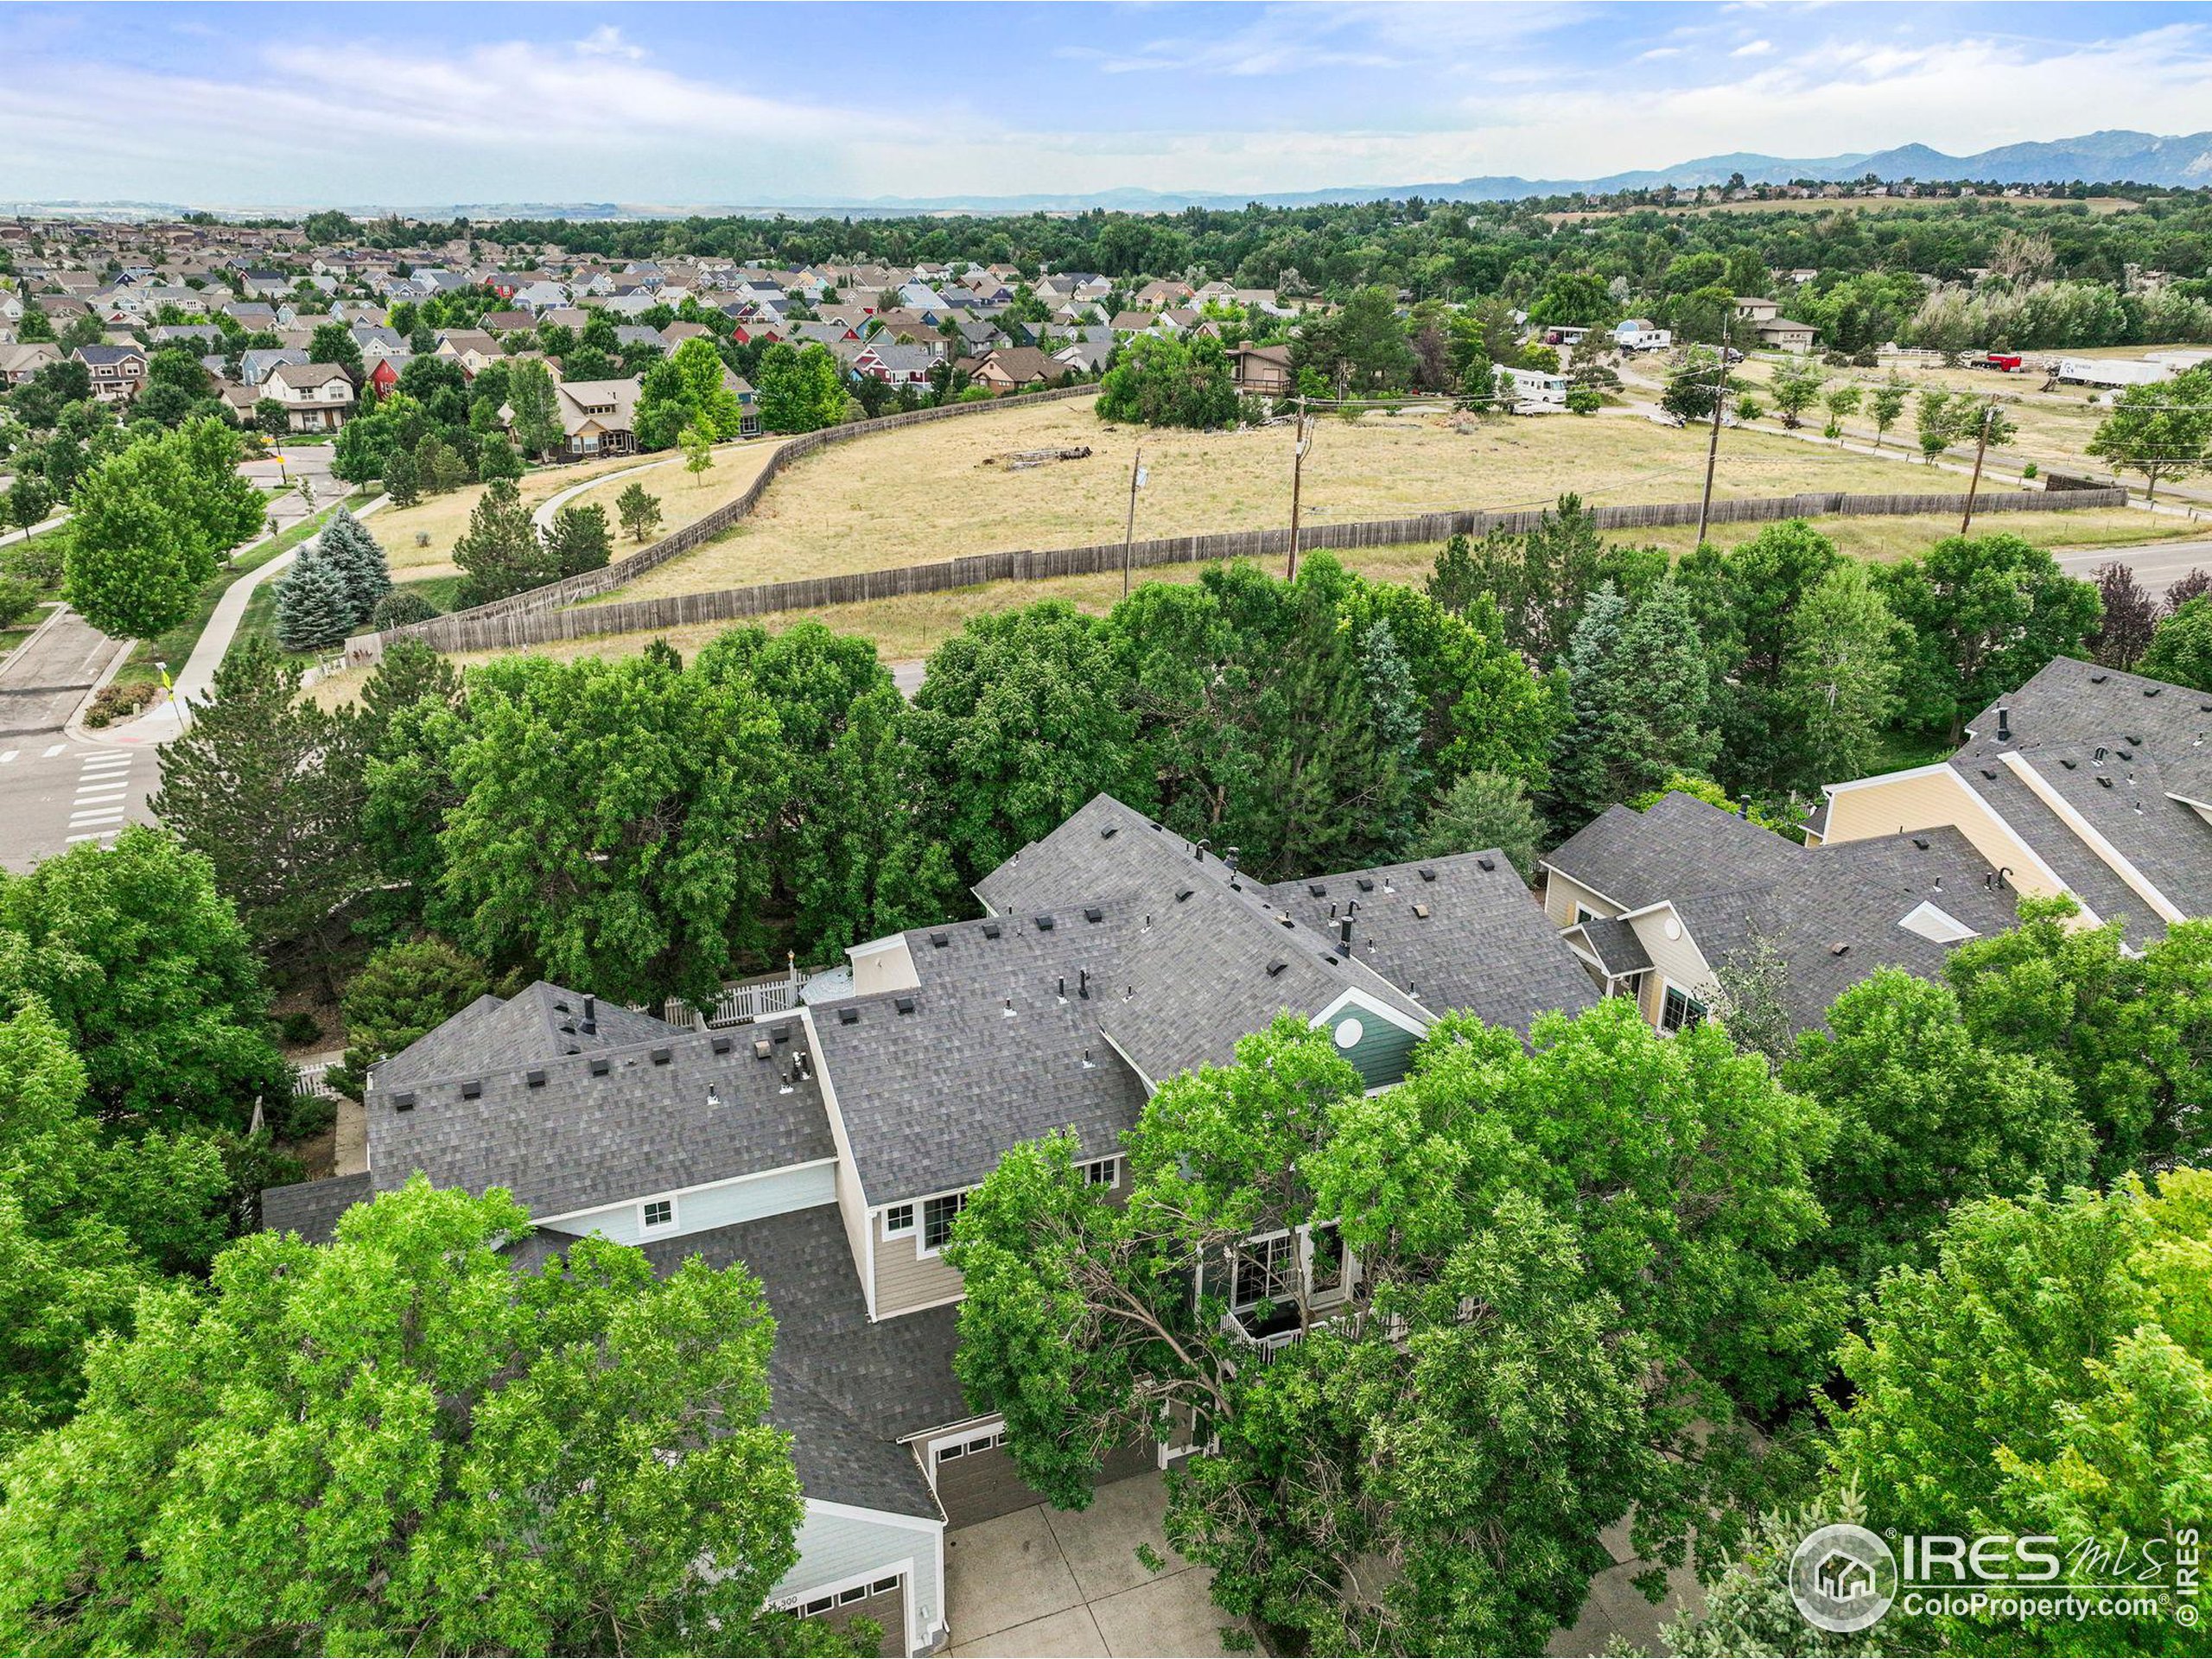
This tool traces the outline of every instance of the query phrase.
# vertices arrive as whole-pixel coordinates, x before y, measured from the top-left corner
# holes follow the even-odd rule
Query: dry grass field
[[[752,518],[715,543],[650,572],[609,599],[641,598],[943,559],[965,553],[1116,541],[1124,532],[1132,456],[1141,441],[1148,482],[1136,501],[1138,538],[1287,524],[1292,436],[1288,425],[1227,433],[1146,432],[1098,422],[1088,398],[1008,409],[1003,414],[907,429],[825,451],[801,462],[773,483]],[[1662,427],[1624,408],[1588,419],[1562,416],[1483,421],[1429,410],[1323,420],[1306,462],[1301,510],[1308,525],[1476,507],[1509,509],[1546,505],[1570,490],[1601,504],[1694,499],[1703,482],[1704,435]],[[1923,483],[1908,467],[1767,433],[1731,434],[1716,493],[1747,496],[1827,490],[1872,492],[1956,489],[1955,481]],[[1014,451],[1090,446],[1090,457],[1009,472],[986,461]]]
[[[531,472],[518,482],[523,505],[534,509],[553,495],[593,478],[604,478],[661,460],[671,463],[638,475],[650,491],[663,499],[663,534],[679,527],[743,490],[764,466],[773,443],[758,441],[716,448],[716,466],[696,480],[683,471],[680,457],[633,456]],[[486,486],[474,484],[442,496],[425,496],[416,505],[404,510],[387,508],[366,522],[386,552],[395,579],[404,582],[455,575],[451,554]],[[625,478],[576,499],[605,505],[614,525],[613,499],[629,480]],[[630,543],[620,541],[617,524],[617,557]]]
[[[772,615],[758,620],[772,632],[804,620],[817,620],[839,633],[869,639],[887,663],[925,658],[970,617],[1014,608],[1049,597],[1064,599],[1089,613],[1102,615],[1121,598],[1120,577],[1108,575],[1036,582],[1001,582],[950,592]],[[2097,550],[2190,536],[2196,529],[2182,521],[2121,509],[2069,513],[1993,516],[1976,521],[1981,531],[2002,530],[2059,552]],[[1815,526],[1847,553],[1879,563],[1904,556],[1955,531],[1955,519],[1902,517],[1815,520]],[[688,654],[733,624],[715,623],[691,627],[554,642],[533,649],[558,659],[632,655],[654,639],[665,639]],[[1439,550],[1433,543],[1340,554],[1346,566],[1374,580],[1416,584],[1427,578]],[[327,706],[357,697],[362,674],[350,670],[321,683],[313,694]],[[1639,532],[1632,539],[1681,553],[1688,550],[1694,531],[1681,528]],[[1141,573],[1141,581],[1194,582],[1208,566],[1182,564]],[[1713,527],[1710,539],[1731,547],[1758,533],[1761,524],[1723,524]],[[479,653],[454,658],[463,664],[486,659]]]

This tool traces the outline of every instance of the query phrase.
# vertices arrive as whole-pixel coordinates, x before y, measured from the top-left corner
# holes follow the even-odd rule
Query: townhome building
[[[1323,1032],[1372,1091],[1398,1084],[1421,1036],[1445,1009],[1467,1009],[1522,1033],[1543,1011],[1591,1007],[1598,991],[1500,854],[1478,853],[1270,884],[1103,795],[977,884],[983,916],[858,944],[789,1011],[724,1029],[686,1027],[543,982],[507,1000],[484,997],[374,1071],[366,1098],[367,1172],[266,1192],[265,1224],[327,1238],[346,1206],[423,1174],[439,1185],[513,1192],[538,1224],[512,1252],[526,1268],[591,1233],[640,1247],[664,1273],[694,1255],[758,1276],[779,1326],[771,1370],[773,1420],[791,1434],[805,1505],[798,1561],[776,1598],[805,1614],[877,1618],[893,1654],[926,1654],[946,1644],[945,1531],[1039,1501],[1016,1475],[1003,1421],[964,1401],[951,1369],[962,1281],[943,1252],[969,1195],[1012,1145],[1060,1130],[1076,1136],[1086,1179],[1111,1192],[1127,1185],[1122,1141],[1158,1084],[1196,1065],[1228,1063],[1238,1039],[1288,1012]],[[1257,1238],[1230,1263],[1228,1336],[1261,1351],[1292,1338],[1255,1316],[1290,1283],[1320,1306],[1351,1294],[1358,1264],[1313,1233]],[[1147,1441],[1113,1452],[1103,1480],[1160,1467],[1173,1452]]]

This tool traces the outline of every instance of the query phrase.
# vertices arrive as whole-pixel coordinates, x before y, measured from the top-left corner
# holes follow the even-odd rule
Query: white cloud
[[[1775,48],[1771,41],[1764,39],[1757,39],[1734,48],[1730,54],[1732,58],[1741,59],[1768,55],[1772,54]]]
[[[646,54],[644,49],[625,40],[620,29],[612,25],[601,25],[575,44],[576,52],[585,55],[601,57],[618,57],[634,61],[642,60]]]

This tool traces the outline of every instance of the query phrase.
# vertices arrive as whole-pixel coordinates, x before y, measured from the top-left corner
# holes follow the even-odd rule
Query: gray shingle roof
[[[1307,926],[1326,936],[1348,902],[1358,904],[1352,935],[1359,958],[1434,1011],[1468,1010],[1525,1034],[1535,1015],[1548,1010],[1579,1011],[1596,1001],[1591,982],[1501,852],[1492,849],[1274,885],[1268,897]]]
[[[2017,891],[1987,885],[1988,862],[1956,829],[1944,827],[1799,850],[1799,863],[1784,880],[1674,899],[1674,907],[1708,964],[1721,972],[1731,956],[1770,945],[1786,968],[1781,1002],[1795,1029],[1817,1027],[1837,995],[1882,967],[1896,967],[1929,979],[1939,976],[1950,947],[1899,925],[1904,917],[1926,902],[1983,937],[2011,927],[2016,920]]]
[[[1620,804],[1611,807],[1541,861],[1628,912],[1662,899],[1781,877],[1790,868],[1798,847],[1771,831],[1677,791],[1668,793],[1642,813]]]
[[[795,1437],[794,1453],[804,1491],[812,1498],[931,1518],[941,1513],[912,1452],[898,1440],[972,1417],[951,1370],[957,1309],[948,1306],[870,1324],[836,1206],[823,1205],[645,1246],[658,1271],[668,1274],[694,1255],[717,1268],[741,1261],[760,1280],[779,1326],[772,1366],[774,1420]]]
[[[262,1219],[264,1230],[296,1233],[308,1243],[327,1243],[333,1236],[337,1221],[349,1207],[375,1196],[372,1175],[365,1173],[307,1181],[262,1191]]]
[[[506,1188],[537,1217],[556,1216],[835,1156],[834,1144],[816,1083],[791,1076],[791,1054],[805,1045],[798,1020],[771,1021],[724,1033],[687,1033],[636,1014],[632,1017],[659,1035],[565,1054],[547,1053],[545,1014],[556,1016],[562,1001],[580,1012],[582,999],[540,984],[505,1006],[472,1008],[488,1044],[475,1065],[448,1070],[457,1045],[450,1036],[441,1045],[439,1065],[413,1068],[429,1075],[391,1077],[390,1067],[415,1052],[411,1049],[380,1068],[366,1105],[371,1166],[379,1191],[397,1186],[418,1169],[439,1186]],[[771,1058],[756,1058],[753,1043],[769,1039]],[[515,1002],[524,1002],[528,1020],[505,1018]]]
[[[390,1088],[539,1063],[580,1052],[600,1052],[667,1039],[683,1030],[651,1015],[540,980],[507,1000],[486,995],[453,1015],[404,1051],[377,1065],[372,1074],[378,1088]]]
[[[1082,910],[1061,912],[1052,931],[1039,931],[1032,919],[962,923],[906,935],[920,987],[815,1006],[812,1015],[828,1077],[871,1203],[963,1187],[981,1180],[1012,1144],[1073,1127],[1086,1151],[1102,1156],[1118,1150],[1120,1134],[1134,1126],[1145,1098],[1144,1086],[1102,1037],[1097,1022],[1119,964],[1113,935],[1129,924],[1131,912],[1120,906],[1109,920],[1086,924]],[[1092,995],[1081,995],[1086,969]]]
[[[1609,976],[1620,976],[1649,969],[1654,964],[1631,925],[1613,918],[1593,918],[1569,930],[1569,934],[1579,934]]]

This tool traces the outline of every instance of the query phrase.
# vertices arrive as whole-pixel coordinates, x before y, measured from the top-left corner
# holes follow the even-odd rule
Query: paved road
[[[71,611],[55,613],[0,666],[0,741],[10,742],[43,733],[58,732],[124,645],[107,639]]]
[[[159,784],[157,756],[150,749],[126,749],[71,741],[56,731],[30,736],[0,738],[0,867],[19,872],[82,841],[108,845],[127,823],[153,822],[146,800]]]
[[[2057,563],[2070,575],[2092,579],[2100,567],[2115,562],[2129,564],[2138,582],[2156,596],[2161,596],[2173,582],[2198,568],[2212,570],[2212,540],[2190,540],[2104,549],[2058,556]]]

